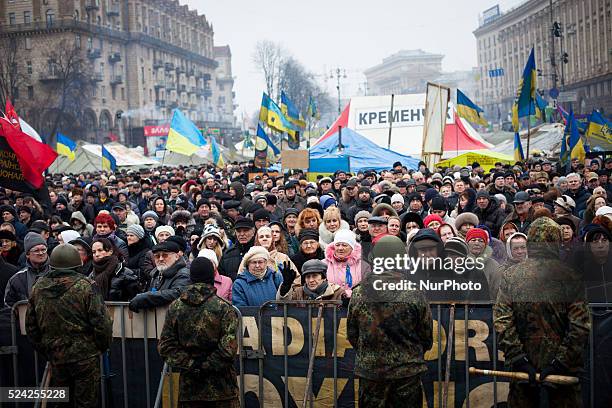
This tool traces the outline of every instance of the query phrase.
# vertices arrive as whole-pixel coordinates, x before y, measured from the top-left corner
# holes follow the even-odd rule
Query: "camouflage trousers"
[[[235,397],[235,399],[216,401],[180,401],[178,405],[179,408],[237,408],[240,406],[239,399]]]
[[[51,372],[50,387],[69,387],[69,404],[63,403],[57,405],[53,404],[47,405],[52,407],[57,406],[62,407],[71,406],[81,408],[98,408],[100,397],[100,366],[98,357],[94,357],[77,363],[52,365]]]
[[[510,385],[507,403],[508,408],[540,408],[540,386],[531,386],[527,383],[520,383],[513,380]],[[583,406],[580,385],[573,386],[563,386],[547,387],[548,399],[548,406],[556,408],[579,408]]]
[[[359,408],[422,408],[423,404],[423,391],[420,376],[416,376],[399,379],[377,381],[360,378],[359,383]]]

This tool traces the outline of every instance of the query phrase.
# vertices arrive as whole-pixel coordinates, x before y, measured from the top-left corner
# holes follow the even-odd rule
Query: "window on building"
[[[111,87],[111,91],[112,99],[115,100],[116,100],[116,89],[115,87]]]
[[[218,89],[221,91],[225,90],[224,89],[224,84],[220,83],[218,85]]]
[[[46,11],[46,22],[48,27],[52,26],[54,22],[54,14],[53,10],[50,9]]]
[[[10,26],[14,26],[16,23],[16,16],[14,12],[13,13],[9,13],[9,24]]]
[[[27,61],[26,64],[27,69],[27,73],[31,75],[33,72],[32,63],[31,61]]]
[[[141,67],[141,81],[143,85],[145,82],[145,72],[144,67]]]
[[[34,97],[34,90],[33,86],[28,86],[27,89],[28,94],[28,98],[31,99]]]
[[[28,50],[32,49],[31,39],[30,37],[26,37],[24,40],[25,49]]]
[[[106,86],[102,86],[101,89],[101,97],[104,98],[106,97]]]
[[[122,87],[121,90],[121,99],[124,100],[125,100],[125,88]]]
[[[29,11],[24,11],[23,15],[24,19],[24,24],[30,24],[31,22],[31,12]]]
[[[93,86],[92,89],[92,97],[97,97],[97,86]]]
[[[93,49],[93,39],[92,37],[88,37],[87,42],[87,49],[89,50]]]
[[[81,36],[80,34],[76,34],[75,37],[75,48],[77,49],[81,49]]]

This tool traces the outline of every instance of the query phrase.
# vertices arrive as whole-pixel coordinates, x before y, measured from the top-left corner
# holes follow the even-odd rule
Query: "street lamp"
[[[341,69],[339,67],[335,69],[335,74],[333,70],[332,70],[330,75],[330,79],[334,79],[334,75],[337,81],[337,85],[336,85],[338,96],[338,113],[340,116],[341,112],[341,100],[340,81],[341,79],[345,79],[347,78],[346,71],[345,69]]]

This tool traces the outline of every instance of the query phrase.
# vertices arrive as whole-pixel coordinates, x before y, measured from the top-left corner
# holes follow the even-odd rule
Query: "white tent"
[[[191,156],[187,156],[171,151],[158,151],[157,154],[156,159],[161,166],[162,161],[165,166],[201,166],[201,165],[213,163],[213,157],[210,143],[207,144]],[[242,151],[238,150],[232,151],[228,148],[222,145],[218,144],[225,163],[236,161],[242,162],[249,160],[245,157],[253,157],[251,156],[242,155]]]
[[[87,144],[82,141],[78,141],[75,153],[75,160],[71,161],[68,157],[60,155],[49,168],[50,173],[71,173],[75,174],[85,172],[89,172],[100,171],[102,167],[101,145],[95,144]],[[116,142],[111,142],[103,146],[115,157],[118,168],[134,169],[135,170],[144,167],[160,165],[157,161],[151,158],[146,157],[137,149],[131,149]]]

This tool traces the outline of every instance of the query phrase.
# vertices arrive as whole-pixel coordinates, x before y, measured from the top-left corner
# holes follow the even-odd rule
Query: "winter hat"
[[[243,263],[244,265],[248,265],[251,260],[257,258],[264,258],[267,262],[269,259],[269,254],[267,250],[263,247],[261,246],[252,246],[244,256],[243,259]]]
[[[146,211],[142,216],[142,217],[143,222],[146,218],[152,218],[157,222],[159,221],[159,217],[154,211],[148,210],[150,211]]]
[[[253,221],[265,220],[270,221],[270,212],[262,208],[257,210],[253,213]]]
[[[16,241],[16,237],[14,233],[12,231],[4,230],[0,230],[0,239],[3,239],[11,241]]]
[[[391,216],[398,216],[397,212],[390,204],[384,203],[380,203],[376,205],[372,211],[372,216],[377,217],[375,216],[380,216],[382,212],[386,210],[389,214]]]
[[[33,232],[28,232],[25,237],[24,240],[24,250],[26,254],[34,247],[39,245],[43,245],[47,246],[47,243],[40,234]]]
[[[203,283],[211,285],[214,285],[215,267],[213,263],[210,259],[203,257],[197,257],[192,261],[190,268],[190,278],[192,283]]]
[[[485,245],[487,245],[489,241],[489,237],[488,233],[484,230],[479,228],[472,228],[467,232],[466,237],[466,242],[468,242],[473,239],[478,238],[482,239],[484,241]]]
[[[358,211],[354,218],[355,225],[356,223],[357,225],[358,220],[362,218],[366,218],[369,219],[371,215],[368,211],[364,210]]]
[[[201,257],[209,259],[217,268],[219,262],[216,253],[212,250],[205,248],[201,248],[198,254],[198,257]]]
[[[505,243],[506,247],[506,252],[508,256],[508,258],[512,259],[512,253],[511,240],[514,238],[518,237],[522,237],[526,240],[528,240],[528,239],[527,235],[520,232],[515,232],[509,236]]]
[[[126,232],[126,233],[130,233],[136,236],[140,239],[143,239],[145,235],[145,231],[144,230],[140,225],[136,224],[132,224],[127,227]]]
[[[316,196],[311,196],[306,199],[307,205],[315,203],[315,204],[319,203],[319,201]]]
[[[204,228],[201,237],[202,242],[204,239],[209,237],[213,237],[217,238],[219,242],[223,245],[224,245],[223,239],[222,239],[219,228],[213,225],[209,224]]]
[[[457,255],[461,257],[467,257],[469,253],[469,249],[466,242],[462,238],[458,237],[451,237],[444,243],[444,250],[446,254],[450,254]]]
[[[502,202],[507,203],[507,199],[505,195],[501,194],[495,194],[494,197],[498,202]]]
[[[301,243],[305,240],[309,239],[317,241],[319,241],[319,234],[317,230],[313,229],[302,229],[299,234],[298,237],[299,242]]]
[[[459,214],[456,219],[455,222],[455,226],[459,231],[463,225],[467,223],[471,224],[475,226],[479,224],[479,222],[478,217],[474,214],[470,212],[464,212],[466,213]]]
[[[441,224],[445,223],[444,222],[440,216],[436,214],[431,214],[426,217],[425,218],[423,222],[425,227],[428,227],[429,223],[433,222],[431,221],[436,221],[440,223]]]
[[[378,204],[383,204],[390,205],[391,203],[391,199],[388,194],[382,193],[380,194],[379,194],[374,198],[374,202]]]
[[[304,285],[305,277],[306,275],[314,273],[318,273],[322,275],[324,279],[326,278],[328,266],[324,261],[316,259],[312,259],[305,262],[302,267],[301,274],[302,285]]]
[[[596,212],[596,216],[600,216],[611,215],[612,213],[612,207],[608,206],[601,206]]]
[[[320,197],[319,202],[321,206],[324,210],[331,206],[332,205],[337,205],[337,203],[335,199],[329,195],[324,195]]]
[[[358,194],[363,193],[367,193],[371,195],[371,191],[369,187],[367,186],[362,185],[358,190]]]
[[[287,216],[292,215],[298,216],[299,214],[299,210],[295,208],[287,208],[284,213],[283,217],[283,221]]]
[[[76,231],[70,229],[70,230],[63,231],[59,234],[61,237],[64,243],[68,243],[73,240],[79,238],[81,235]]]
[[[425,202],[428,202],[436,196],[440,195],[439,194],[437,190],[433,188],[427,188],[425,192]]]
[[[403,205],[404,203],[404,199],[402,195],[397,193],[391,197],[391,202],[392,204],[396,202],[401,202]]]
[[[176,235],[171,235],[167,240],[167,242],[172,242],[177,244],[181,251],[185,252],[186,250],[187,252],[187,242],[182,236]]]
[[[65,243],[59,245],[55,247],[51,254],[50,259],[50,267],[57,269],[73,269],[82,266],[82,261],[79,254],[77,248],[69,244]]]
[[[490,200],[490,195],[488,191],[484,190],[478,190],[476,194],[476,199],[481,198],[485,198]]]
[[[171,237],[175,235],[175,231],[173,227],[169,226],[160,226],[155,229],[155,231],[154,235],[157,240],[159,234],[162,232],[166,232],[170,233]]]
[[[352,249],[355,249],[356,244],[356,240],[355,235],[352,231],[348,230],[340,230],[335,233],[333,244],[340,243],[345,243],[349,245]]]

